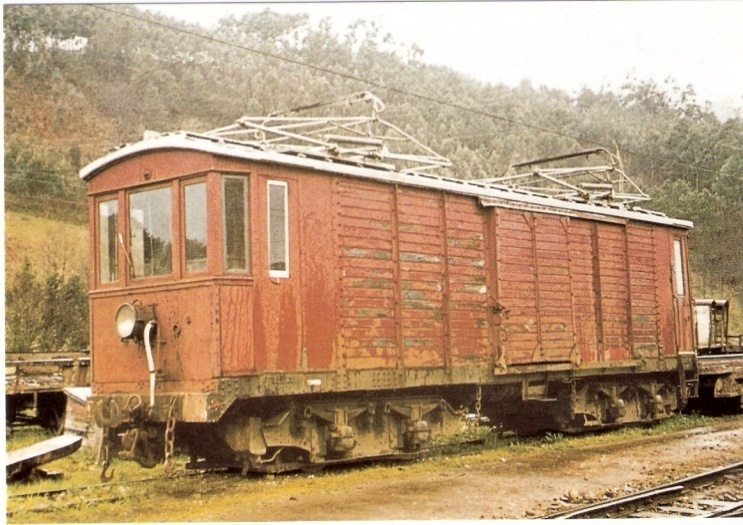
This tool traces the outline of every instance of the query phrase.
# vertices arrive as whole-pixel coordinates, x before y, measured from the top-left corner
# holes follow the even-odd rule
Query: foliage
[[[306,15],[285,15],[268,11],[225,19],[212,31],[141,11],[134,5],[9,5],[4,7],[4,64],[6,101],[6,190],[12,199],[42,191],[60,201],[80,202],[84,216],[84,193],[72,181],[79,166],[102,155],[111,144],[140,139],[145,129],[203,131],[228,124],[243,114],[258,115],[371,89],[387,103],[384,117],[455,162],[447,175],[472,179],[501,175],[513,162],[599,146],[620,148],[626,171],[656,199],[650,207],[695,222],[690,245],[696,297],[743,297],[743,249],[738,226],[743,220],[743,120],[739,117],[722,122],[697,98],[692,87],[679,87],[671,78],[661,83],[631,77],[619,92],[585,90],[576,96],[524,82],[515,88],[480,83],[444,67],[423,64],[421,48],[400,46],[372,22],[359,21],[346,28],[335,29],[328,19],[313,27]],[[39,141],[49,145],[51,151],[37,151]]]
[[[84,185],[78,180],[73,165],[79,169],[80,157],[79,148],[71,147],[66,157],[59,153],[38,147],[25,139],[11,138],[6,145],[4,163],[4,175],[5,191],[12,196],[8,201],[8,207],[15,210],[32,212],[39,215],[48,216],[79,223],[87,220],[87,211],[84,200]],[[49,206],[52,201],[55,205]]]
[[[42,282],[38,279],[30,262],[26,259],[22,267],[14,276],[6,291],[6,352],[54,352],[66,350],[75,351],[88,347],[88,321],[87,284],[77,275],[67,278],[56,272],[50,273]]]
[[[5,291],[6,317],[6,352],[25,352],[33,349],[37,338],[42,328],[41,321],[41,291],[34,271],[29,260],[27,258],[22,267]]]

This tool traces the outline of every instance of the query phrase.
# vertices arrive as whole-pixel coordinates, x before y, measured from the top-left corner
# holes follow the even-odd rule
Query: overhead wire
[[[192,30],[175,26],[149,18],[119,11],[102,5],[90,5],[90,7],[166,29],[188,35],[218,44],[246,51],[264,57],[288,63],[322,73],[362,83],[366,85],[407,96],[420,100],[485,117],[510,124],[592,145],[603,146],[603,144],[588,138],[577,136],[554,129],[526,122],[450,101],[441,100],[431,96],[415,92],[356,75],[321,66],[241,44],[224,40]],[[667,161],[687,168],[709,173],[718,173],[712,169],[671,158],[629,149],[623,148],[627,153],[651,159]]]
[[[10,198],[23,200],[34,203],[45,202],[54,203],[52,204],[62,203],[70,205],[74,208],[82,210],[87,210],[87,205],[84,201],[80,201],[47,197],[41,197],[37,194],[19,193],[7,193],[5,196],[6,202],[10,196]]]

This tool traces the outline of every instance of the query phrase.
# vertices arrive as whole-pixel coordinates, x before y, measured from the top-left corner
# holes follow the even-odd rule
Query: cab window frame
[[[119,192],[96,196],[94,200],[95,211],[95,281],[98,286],[110,286],[120,284],[126,270],[126,262],[121,260],[119,256],[120,243],[123,238],[124,232],[122,229],[123,210]],[[102,241],[102,205],[110,203],[115,203],[116,208],[115,213],[116,217],[113,223],[109,222],[115,229],[112,240],[110,232],[108,233],[108,260],[113,262],[113,266],[115,266],[115,276],[104,281],[104,273],[102,251],[103,246]]]
[[[684,245],[680,237],[673,237],[672,242],[672,266],[674,293],[681,298],[686,297],[687,283],[688,279],[685,273],[685,260]]]
[[[290,241],[289,222],[290,218],[289,213],[289,187],[286,181],[271,179],[267,181],[266,201],[267,247],[268,251],[267,255],[269,275],[270,278],[290,278]],[[281,236],[272,235],[273,224],[272,207],[272,187],[277,188],[281,188],[282,192],[283,210],[283,226]],[[279,250],[274,250],[273,242],[278,238],[283,244],[283,261],[273,259]],[[275,265],[283,263],[283,269],[274,268]]]
[[[174,232],[174,223],[179,211],[174,205],[173,199],[174,191],[172,183],[166,183],[153,186],[138,187],[128,190],[125,197],[126,205],[126,231],[127,237],[126,250],[127,262],[129,266],[128,280],[134,282],[162,279],[172,279],[176,277],[176,253],[180,232]],[[135,252],[132,240],[133,230],[132,226],[133,198],[140,195],[167,190],[167,199],[162,200],[168,205],[169,223],[166,230],[169,242],[169,271],[161,273],[145,274],[139,275],[135,274]],[[145,254],[144,237],[142,251],[144,259]],[[142,266],[146,264],[143,259]]]
[[[251,260],[251,228],[250,205],[250,175],[223,173],[220,177],[221,230],[222,244],[221,266],[223,274],[252,275]],[[242,187],[242,199],[228,200],[228,194],[227,187],[232,183],[240,183]],[[242,212],[240,219],[230,213],[233,209]],[[242,206],[242,211],[233,207],[239,202]],[[233,265],[233,261],[238,263]],[[233,251],[235,246],[237,250]],[[237,252],[241,252],[238,256]]]
[[[192,178],[181,181],[179,189],[180,223],[178,235],[179,235],[180,245],[182,273],[185,276],[193,276],[203,274],[209,272],[209,261],[211,249],[209,239],[209,226],[208,228],[209,214],[208,210],[209,202],[209,186],[206,177],[202,177]],[[200,220],[196,222],[199,225],[204,238],[204,249],[203,266],[197,269],[189,270],[189,250],[188,246],[189,236],[189,207],[187,197],[187,193],[189,189],[199,185],[201,186],[203,193],[203,200],[199,203],[198,208],[202,209]]]

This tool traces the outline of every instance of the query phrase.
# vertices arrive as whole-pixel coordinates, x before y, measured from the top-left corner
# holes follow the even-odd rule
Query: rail
[[[731,502],[716,501],[707,499],[702,499],[697,502],[705,508],[691,507],[662,506],[661,504],[676,499],[681,495],[707,484],[714,482],[738,470],[743,470],[743,461],[729,465],[640,492],[607,501],[601,502],[540,517],[540,519],[575,519],[632,517],[661,517],[670,518],[674,512],[677,518],[679,514],[703,518],[709,518],[737,516],[743,515],[743,501]],[[668,513],[663,514],[646,511],[647,507],[657,506]]]

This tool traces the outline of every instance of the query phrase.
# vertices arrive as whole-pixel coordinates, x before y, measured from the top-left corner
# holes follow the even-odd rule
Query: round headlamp
[[[135,302],[136,303],[124,303],[118,309],[115,315],[115,326],[117,334],[121,340],[142,340],[145,324],[151,320],[153,320],[154,316],[151,308]]]

